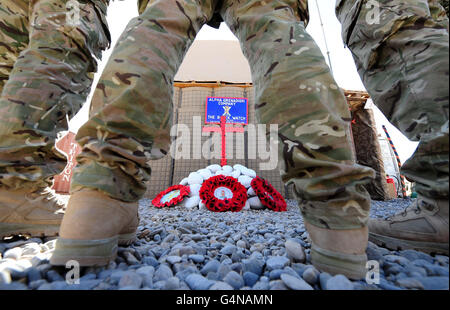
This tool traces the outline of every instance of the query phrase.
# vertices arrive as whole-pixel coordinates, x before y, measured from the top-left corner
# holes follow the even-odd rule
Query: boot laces
[[[387,220],[391,220],[392,219],[399,216],[406,217],[409,212],[411,211],[418,215],[419,214],[422,212],[422,208],[427,207],[432,207],[430,204],[419,198],[415,200],[415,202],[411,204],[402,211],[401,211],[397,213],[392,216],[388,217]]]
[[[65,211],[65,204],[58,200],[58,198],[50,189],[46,188],[47,189],[39,189],[33,192],[29,193],[26,197],[28,201],[37,203],[44,200],[45,204],[43,205],[48,205],[50,204],[52,208],[51,207],[52,211],[56,210],[58,211],[55,212],[60,213]]]

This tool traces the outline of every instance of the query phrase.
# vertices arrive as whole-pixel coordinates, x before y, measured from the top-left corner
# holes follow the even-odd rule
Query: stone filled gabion
[[[189,196],[178,202],[179,205],[189,210],[217,211],[236,211],[234,212],[245,210],[262,210],[272,206],[266,202],[262,202],[260,198],[252,188],[252,182],[257,176],[255,171],[239,164],[232,166],[226,165],[222,167],[222,166],[215,164],[190,173],[188,177],[184,178],[179,185],[187,186],[190,190]],[[225,178],[232,178],[245,189],[246,193],[239,194],[240,199],[245,198],[238,204],[234,204],[234,206],[229,208],[224,207],[224,203],[213,199],[214,203],[208,203],[208,201],[201,198],[200,192],[202,187],[206,181],[218,176],[221,176]],[[286,211],[281,207],[272,207],[271,209],[275,211]],[[277,192],[279,197],[284,201],[281,195]],[[222,203],[222,207],[218,206]]]

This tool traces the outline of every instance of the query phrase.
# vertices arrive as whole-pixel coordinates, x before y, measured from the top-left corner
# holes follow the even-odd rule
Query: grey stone
[[[252,288],[254,290],[268,290],[270,289],[270,285],[269,282],[258,281]]]
[[[173,272],[172,271],[167,265],[163,264],[161,264],[155,272],[154,277],[154,281],[156,282],[160,281],[164,281],[168,279],[173,276]]]
[[[135,265],[140,263],[138,259],[130,252],[127,251],[123,253],[123,255],[126,261],[129,265]],[[136,253],[138,253],[137,251]]]
[[[113,284],[117,284],[120,280],[124,274],[126,272],[122,270],[116,270],[112,272],[110,276],[111,282]]]
[[[230,271],[225,277],[223,280],[225,282],[232,286],[235,289],[239,289],[245,285],[244,280],[241,275],[234,271]]]
[[[166,290],[175,290],[179,288],[180,286],[180,280],[176,277],[170,277],[166,282],[164,288]]]
[[[252,272],[245,272],[243,275],[244,282],[246,286],[251,287],[258,281],[259,277],[259,276]]]
[[[223,279],[231,270],[231,268],[229,264],[226,264],[222,263],[218,269],[217,273],[219,278],[219,279]]]
[[[353,284],[348,278],[343,275],[337,275],[335,276],[330,278],[326,283],[326,290],[353,290]]]
[[[302,277],[303,273],[309,265],[306,265],[301,263],[297,263],[295,264],[291,264],[291,268],[301,277]]]
[[[201,274],[206,275],[210,272],[212,271],[216,273],[221,264],[220,263],[220,262],[214,259],[215,260],[211,260],[205,264],[201,270]]]
[[[64,281],[64,278],[58,273],[54,270],[49,270],[47,273],[47,279],[52,282],[59,281]]]
[[[176,264],[177,263],[181,262],[181,257],[179,256],[168,256],[166,259],[166,261],[170,263],[172,265]]]
[[[211,290],[234,290],[232,286],[231,286],[227,283],[219,281],[217,282],[216,282],[208,289]]]
[[[193,262],[197,263],[201,263],[204,262],[205,259],[203,255],[195,254],[191,254],[193,255],[189,255],[189,260],[190,258]]]
[[[37,268],[31,267],[33,268],[30,268],[26,271],[27,273],[28,282],[30,283],[31,282],[37,281],[42,279],[41,273]]]
[[[302,279],[292,276],[288,274],[282,274],[280,277],[284,284],[289,288],[293,290],[313,290],[313,288],[307,283]]]
[[[220,275],[216,272],[209,272],[206,277],[209,280],[218,281],[222,279],[224,277],[218,276]]]
[[[273,280],[275,281],[270,281],[269,286],[270,284],[270,290],[287,290],[289,289],[284,283],[282,280]]]
[[[318,278],[320,273],[317,269],[313,267],[308,267],[303,273],[302,278],[308,283],[313,286],[314,285],[318,282]]]
[[[146,276],[147,275],[153,277],[155,270],[156,269],[152,266],[145,266],[138,268],[136,271],[136,273],[142,276]]]
[[[236,252],[236,246],[232,245],[225,245],[220,251],[221,254],[226,255],[230,255],[234,253],[235,250]]]
[[[206,278],[198,274],[191,274],[186,277],[185,281],[192,290],[208,290],[214,283],[214,281],[209,280]]]
[[[241,240],[240,240],[236,242],[236,246],[240,248],[247,248],[247,243],[245,241]]]
[[[432,276],[430,277],[420,277],[416,278],[417,280],[421,282],[426,290],[449,290],[449,277],[436,276]]]
[[[278,269],[270,271],[269,278],[271,280],[276,280],[280,279],[281,274],[285,272],[284,271],[283,269]]]
[[[433,263],[433,258],[429,255],[425,254],[425,253],[413,250],[401,250],[403,251],[399,251],[399,254],[404,257],[408,259],[409,261],[413,261],[418,259],[422,259],[427,261],[431,263]]]
[[[18,282],[12,282],[8,284],[1,284],[0,282],[0,291],[3,290],[26,290],[28,289],[27,286],[22,283]]]
[[[410,262],[406,257],[404,257],[397,255],[386,255],[382,258],[386,261],[395,263],[399,264],[403,266],[406,266],[411,263]]]
[[[288,265],[289,261],[290,261],[287,257],[281,256],[271,256],[266,262],[266,266],[269,271],[277,269],[281,269]]]
[[[396,285],[409,289],[419,289],[423,290],[424,288],[423,284],[418,280],[413,278],[403,278],[401,279],[397,279],[396,284]]]
[[[293,262],[297,262],[304,263],[305,261],[305,254],[302,245],[295,241],[291,239],[290,239],[285,242],[285,247],[288,258],[292,260]]]
[[[119,282],[119,288],[128,287],[134,287],[132,288],[139,289],[141,286],[143,281],[141,277],[142,276],[140,276],[134,272],[128,271],[123,274]]]
[[[152,267],[156,267],[160,264],[159,263],[154,257],[148,256],[150,257],[146,257],[143,259],[143,263],[147,265],[154,266]]]
[[[97,277],[98,276],[94,273],[88,273],[86,274],[80,278],[80,281],[82,281],[95,280]]]
[[[46,280],[42,279],[40,280],[34,281],[29,283],[28,286],[29,289],[34,290],[38,289],[41,285],[48,283]]]
[[[320,273],[319,278],[319,280],[320,286],[322,290],[326,290],[326,284],[329,279],[331,279],[332,276],[329,274],[325,272],[324,273]]]

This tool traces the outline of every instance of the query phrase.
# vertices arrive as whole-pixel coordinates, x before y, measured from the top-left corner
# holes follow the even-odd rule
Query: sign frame
[[[249,124],[249,98],[237,97],[225,97],[209,96],[206,98],[205,109],[205,124],[215,124],[219,125],[221,124],[220,119],[216,122],[208,122],[208,103],[210,98],[232,99],[245,100],[246,104],[246,122],[244,123],[236,123],[226,122],[226,124],[237,125],[241,125],[245,126]]]

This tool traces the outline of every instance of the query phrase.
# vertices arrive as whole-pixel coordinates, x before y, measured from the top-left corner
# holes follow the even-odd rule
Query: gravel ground
[[[80,284],[70,285],[65,280],[67,269],[51,267],[48,260],[53,250],[55,239],[39,238],[26,239],[17,237],[0,243],[0,289],[33,289],[44,290],[55,289],[116,290],[141,289],[190,290],[206,289],[213,290],[250,289],[254,290],[317,289],[391,290],[406,289],[449,289],[449,256],[431,256],[415,251],[390,251],[370,243],[367,252],[369,259],[380,262],[380,284],[369,284],[364,281],[352,281],[341,275],[333,277],[326,273],[321,273],[311,265],[309,254],[310,245],[302,218],[294,201],[289,201],[288,213],[276,213],[266,210],[250,210],[237,213],[214,213],[196,210],[188,211],[180,207],[169,209],[157,209],[149,206],[150,201],[143,199],[140,204],[141,224],[138,230],[139,240],[127,248],[119,248],[118,258],[107,267],[85,268],[81,270]],[[387,202],[373,202],[371,217],[386,217],[405,208],[412,200],[397,199]]]

